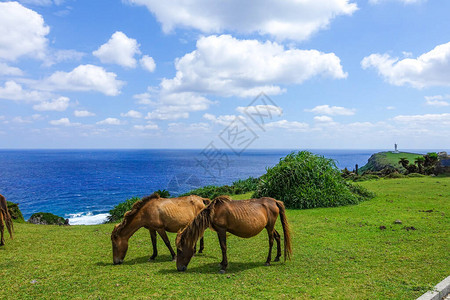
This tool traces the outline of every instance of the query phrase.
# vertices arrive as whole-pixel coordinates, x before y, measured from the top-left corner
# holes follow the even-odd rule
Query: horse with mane
[[[195,251],[194,249],[196,241],[201,237],[206,229],[210,227],[217,232],[222,253],[221,271],[219,272],[224,273],[228,265],[227,255],[226,236],[227,232],[242,238],[249,238],[257,235],[266,227],[269,241],[269,253],[266,261],[266,265],[270,265],[274,238],[277,243],[277,254],[274,261],[279,261],[281,254],[280,239],[280,235],[274,227],[279,214],[284,234],[284,260],[291,255],[291,239],[289,225],[286,217],[284,203],[268,197],[238,201],[233,201],[227,196],[219,196],[212,201],[211,204],[201,211],[190,224],[185,227],[182,231],[178,233],[176,241],[177,249],[177,271],[185,271]]]
[[[13,238],[13,234],[12,234],[14,230],[12,220],[7,207],[7,203],[5,198],[4,196],[0,194],[0,231],[1,233],[0,246],[3,246],[5,242],[4,237],[4,226],[6,225],[8,231],[11,238],[12,240]]]
[[[116,225],[111,235],[113,254],[113,264],[122,264],[128,248],[128,240],[137,230],[143,227],[149,230],[153,248],[153,253],[149,260],[153,260],[157,257],[156,232],[160,235],[171,254],[173,260],[176,255],[170,244],[166,231],[171,232],[177,232],[191,222],[200,211],[205,208],[205,204],[209,204],[211,200],[194,195],[176,198],[160,198],[159,194],[155,193],[151,195],[143,198],[135,203],[130,211],[126,212],[121,223]],[[203,249],[203,237],[200,242],[199,254]]]

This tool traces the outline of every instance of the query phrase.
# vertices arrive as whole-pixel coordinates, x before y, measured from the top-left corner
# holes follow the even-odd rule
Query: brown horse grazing
[[[224,273],[228,264],[227,256],[226,235],[227,232],[243,238],[249,238],[256,235],[266,228],[269,239],[269,253],[266,261],[266,265],[270,265],[273,240],[275,239],[277,243],[277,254],[274,261],[279,261],[281,254],[280,239],[280,235],[274,227],[279,214],[284,234],[284,260],[292,254],[291,241],[289,225],[286,217],[284,203],[268,197],[238,201],[232,201],[228,196],[221,196],[214,199],[209,206],[202,210],[190,224],[183,229],[177,236],[176,242],[177,248],[177,271],[185,271],[194,253],[194,247],[197,240],[209,226],[217,232],[222,252],[221,273]]]
[[[7,207],[7,203],[5,198],[4,196],[0,194],[0,231],[1,233],[0,246],[3,246],[5,242],[4,237],[4,225],[6,225],[8,231],[11,238],[12,240],[13,238],[13,229],[14,231],[12,220]]]
[[[122,264],[128,248],[128,240],[137,230],[143,227],[149,230],[153,248],[153,253],[149,260],[153,260],[157,257],[156,232],[160,235],[171,254],[173,260],[176,255],[170,244],[166,231],[171,232],[177,232],[191,222],[195,217],[205,206],[205,204],[209,204],[211,200],[194,195],[176,198],[160,198],[159,194],[155,193],[136,202],[133,206],[131,210],[125,213],[123,221],[115,227],[111,235],[113,254],[113,264]],[[203,249],[203,237],[200,242],[200,247],[199,254]]]

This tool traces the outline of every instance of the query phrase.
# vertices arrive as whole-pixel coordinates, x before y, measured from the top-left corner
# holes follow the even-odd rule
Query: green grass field
[[[377,197],[372,200],[353,206],[304,210],[288,210],[288,217],[293,233],[293,257],[292,261],[274,263],[269,267],[264,266],[267,250],[267,236],[265,232],[252,239],[241,239],[230,235],[228,241],[229,266],[226,274],[219,274],[220,248],[215,234],[209,230],[205,234],[205,253],[194,257],[185,273],[176,272],[175,262],[170,261],[169,252],[158,237],[159,256],[155,262],[147,262],[151,248],[149,233],[142,229],[131,238],[128,252],[124,265],[112,266],[110,234],[113,228],[113,224],[92,226],[71,226],[65,227],[22,224],[16,224],[16,238],[12,241],[8,238],[4,247],[0,248],[0,299],[57,299],[72,298],[76,299],[163,298],[236,298],[365,299],[415,299],[450,274],[450,178],[421,178],[394,179],[363,182],[362,185],[377,193]],[[403,224],[393,224],[396,219],[402,220]],[[174,242],[175,235],[170,233],[170,239]],[[282,232],[278,220],[277,229]],[[412,226],[417,230],[406,230]]]

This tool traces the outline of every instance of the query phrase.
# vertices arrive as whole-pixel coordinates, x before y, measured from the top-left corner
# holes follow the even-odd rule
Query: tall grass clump
[[[256,191],[253,197],[261,197],[266,196],[275,198],[283,201],[288,208],[304,209],[318,207],[333,207],[354,204],[372,197],[372,195],[363,188],[359,186],[355,187],[342,178],[334,160],[313,154],[307,151],[294,152],[281,159],[279,163],[273,167],[267,169],[267,173],[261,177]]]

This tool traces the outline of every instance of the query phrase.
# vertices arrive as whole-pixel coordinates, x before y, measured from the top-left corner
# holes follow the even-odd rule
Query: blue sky
[[[16,2],[0,1],[0,148],[204,148],[212,143],[217,148],[303,148],[384,149],[398,143],[400,149],[450,149],[450,103],[450,2],[426,0],[376,0],[362,1],[334,0],[188,1],[125,0],[91,1],[59,0],[24,0]]]

